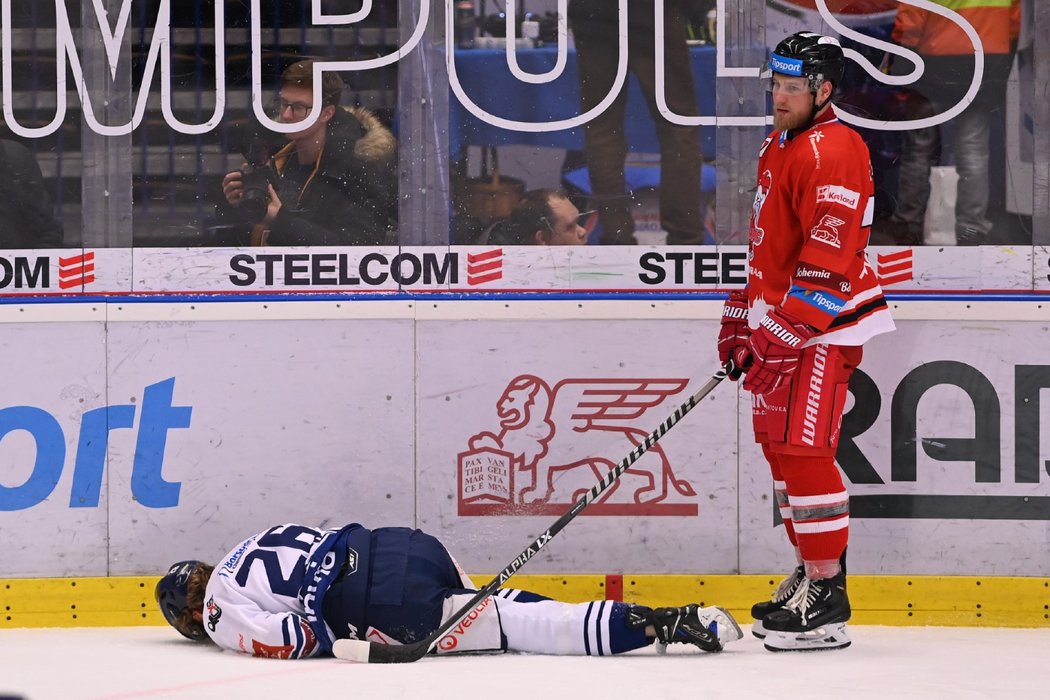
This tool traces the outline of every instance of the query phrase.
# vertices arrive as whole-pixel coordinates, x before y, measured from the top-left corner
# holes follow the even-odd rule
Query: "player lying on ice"
[[[156,599],[167,622],[190,640],[211,640],[221,647],[262,657],[295,658],[330,654],[335,639],[357,639],[403,645],[424,639],[473,597],[473,585],[438,539],[421,531],[398,527],[369,530],[356,523],[331,531],[292,523],[270,528],[238,544],[215,568],[199,561],[176,562],[156,586]],[[504,589],[482,602],[435,645],[438,652],[514,651],[560,655],[604,655],[622,653],[658,642],[693,644],[705,651],[717,651],[743,635],[731,615],[722,608],[692,606],[655,608],[610,601],[569,604],[524,591]]]

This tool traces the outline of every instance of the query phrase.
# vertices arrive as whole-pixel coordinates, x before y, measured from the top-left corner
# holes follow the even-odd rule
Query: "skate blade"
[[[809,631],[801,632],[787,632],[767,630],[764,645],[767,650],[775,652],[786,651],[819,651],[848,648],[851,644],[851,639],[847,633],[845,623],[830,623]]]
[[[708,626],[709,630],[714,633],[722,647],[731,642],[739,640],[743,638],[743,633],[738,624],[731,614],[723,608],[717,607],[712,607],[703,610],[706,612],[710,612],[712,619]]]
[[[751,630],[753,636],[759,639],[763,639],[767,636],[767,632],[764,626],[763,620],[759,619],[754,621],[752,625]]]

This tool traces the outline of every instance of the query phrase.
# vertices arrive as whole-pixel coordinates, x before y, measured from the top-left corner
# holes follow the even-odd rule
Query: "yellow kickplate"
[[[154,590],[158,577],[87,577],[67,579],[0,579],[0,628],[45,627],[77,627],[155,625],[165,624],[154,599]]]
[[[1034,627],[1050,627],[1050,578],[922,576],[875,576],[855,575],[849,577],[849,591],[854,623],[880,625]],[[155,605],[153,591],[158,577],[102,577],[65,579],[0,579],[0,628],[164,625],[164,621]],[[726,607],[743,623],[750,623],[750,605],[768,598],[781,579],[781,575],[683,575],[633,574],[522,575],[508,581],[508,585],[571,603],[622,596],[623,601],[654,606],[696,603]],[[493,575],[471,575],[476,585],[485,585]]]
[[[848,580],[852,619],[855,624],[1023,627],[1050,627],[1050,578],[1016,577],[897,576],[851,575]],[[689,602],[726,607],[741,621],[750,621],[750,609],[753,603],[768,599],[783,576],[739,575],[623,575],[623,600],[662,605],[679,605]]]

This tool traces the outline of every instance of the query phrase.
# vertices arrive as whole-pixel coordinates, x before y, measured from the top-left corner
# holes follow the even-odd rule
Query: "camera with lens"
[[[264,137],[254,137],[249,140],[243,152],[247,164],[241,168],[243,188],[243,196],[240,203],[240,210],[244,218],[253,223],[259,223],[265,218],[268,206],[268,186],[275,183],[274,172],[270,165],[271,145]]]

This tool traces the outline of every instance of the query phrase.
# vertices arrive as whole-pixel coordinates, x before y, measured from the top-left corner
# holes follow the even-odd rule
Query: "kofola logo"
[[[361,256],[351,253],[235,254],[230,260],[230,283],[240,287],[305,287],[322,286],[329,287],[380,286],[392,283],[405,286],[421,285],[430,286],[457,284],[459,280],[459,255],[453,252],[415,254],[410,252],[402,252],[389,257],[383,253],[371,252]]]
[[[640,281],[647,285],[659,285],[668,283],[678,285],[705,284],[714,285],[747,284],[747,252],[670,252],[664,253],[652,251],[644,253],[639,257],[639,265],[642,271],[638,275]]]
[[[1050,390],[1050,365],[1015,365],[1012,388],[998,387],[978,369],[964,362],[941,360],[919,365],[901,378],[887,407],[876,382],[859,368],[852,375],[849,388],[855,400],[843,418],[836,460],[851,484],[850,518],[1002,520],[1050,521],[1050,461],[1041,460],[1042,427],[1040,398]],[[875,444],[870,436],[858,441],[872,429],[883,413],[891,414],[879,423],[891,434],[878,438],[890,446],[888,465],[885,457],[870,459],[861,447]],[[957,414],[960,410],[973,416],[971,430],[961,435],[936,417]],[[1003,463],[1003,439],[1012,444],[1013,464]],[[1013,405],[1004,406],[998,391],[1012,391]],[[943,462],[947,465],[931,476],[932,462]]]
[[[459,515],[474,516],[517,514],[554,515],[563,513],[644,440],[651,428],[665,416],[651,410],[687,388],[689,379],[633,378],[564,379],[552,386],[541,377],[525,374],[514,377],[495,402],[495,429],[476,433],[468,439],[468,449],[458,454]],[[690,483],[677,477],[670,458],[658,444],[651,448],[584,513],[591,515],[659,515],[692,516],[698,515],[697,495]]]

